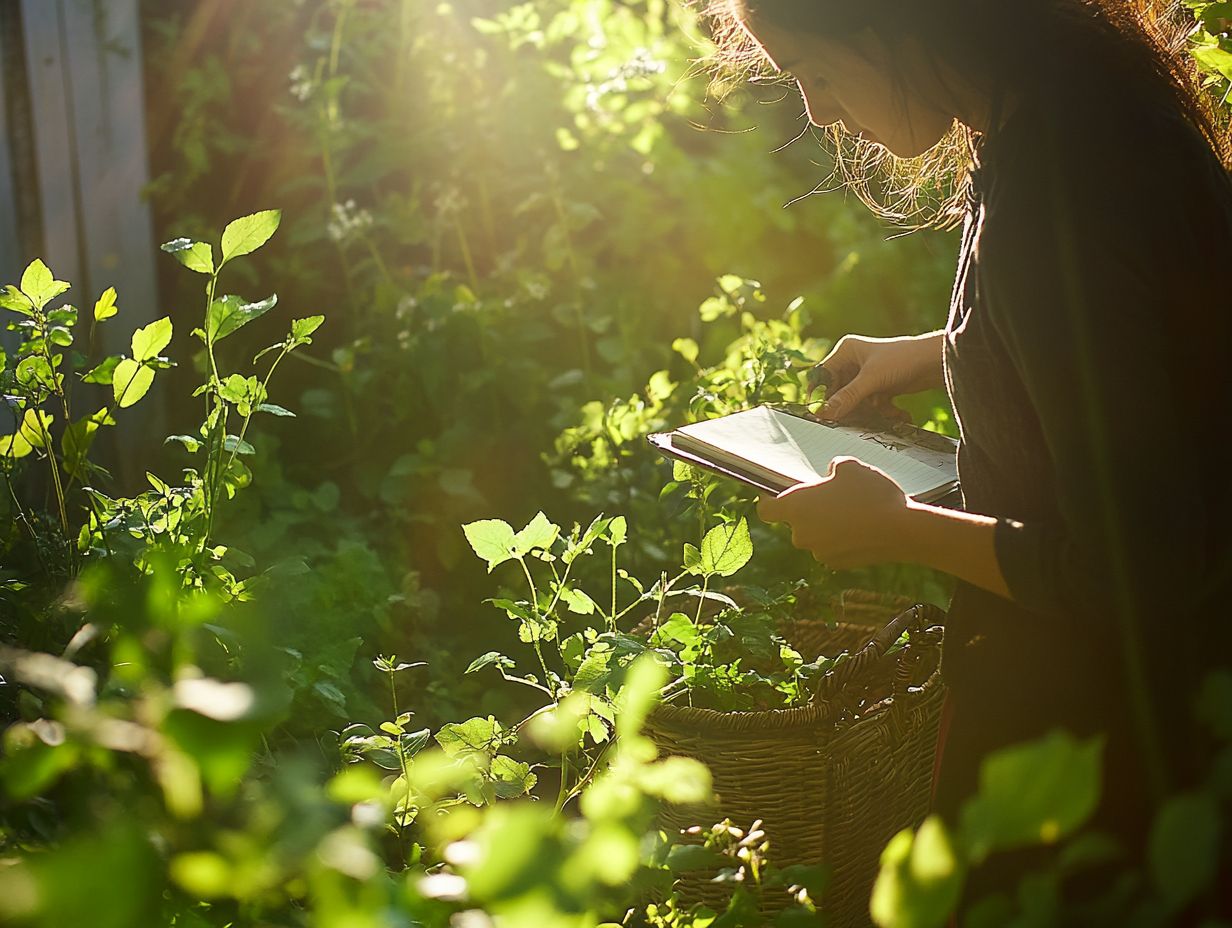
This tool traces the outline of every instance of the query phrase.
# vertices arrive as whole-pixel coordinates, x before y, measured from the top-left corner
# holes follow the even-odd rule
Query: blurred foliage
[[[897,566],[833,575],[754,519],[742,488],[660,460],[644,440],[652,431],[759,402],[802,403],[803,373],[847,330],[890,336],[941,325],[956,243],[935,233],[896,238],[838,197],[804,198],[829,171],[784,87],[751,87],[718,109],[691,64],[705,44],[692,11],[660,0],[459,0],[150,0],[144,4],[155,217],[167,250],[161,289],[176,312],[133,334],[129,356],[95,357],[93,331],[123,310],[123,296],[107,291],[87,314],[61,302],[66,287],[39,261],[0,298],[21,343],[0,374],[15,426],[0,442],[6,528],[0,543],[0,701],[6,723],[0,760],[0,920],[17,925],[587,927],[602,924],[711,928],[763,925],[768,904],[781,926],[823,924],[825,873],[776,856],[757,823],[701,822],[682,838],[656,829],[658,807],[707,799],[710,779],[697,763],[659,755],[639,729],[658,698],[726,710],[799,705],[840,655],[799,655],[777,635],[778,617],[821,610],[829,592],[857,585],[943,603],[947,584],[929,572]],[[1227,861],[1228,748],[1205,782],[1161,807],[1148,849],[1118,849],[1082,829],[1099,798],[1099,746],[1058,735],[993,756],[959,823],[931,819],[887,846],[871,909],[881,926],[944,925],[972,872],[1013,847],[1057,845],[1050,866],[969,913],[976,925],[1163,924],[1217,910],[1219,863]],[[161,450],[141,449],[142,486],[117,483],[91,454],[93,437],[154,387],[171,397],[172,436]],[[1217,92],[1226,89],[1227,3],[1195,3],[1194,50]],[[687,906],[671,889],[676,875],[717,865],[731,901],[723,912]],[[1206,680],[1197,707],[1218,739],[1232,736],[1228,675]],[[953,432],[942,396],[913,399],[916,420]],[[1100,880],[1079,923],[1068,919],[1072,875]],[[280,294],[253,302],[219,289],[224,264],[228,292],[276,279]]]

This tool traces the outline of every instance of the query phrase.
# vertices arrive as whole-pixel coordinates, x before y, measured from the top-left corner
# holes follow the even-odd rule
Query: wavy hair
[[[988,93],[1045,86],[1061,72],[1097,93],[1132,94],[1165,102],[1201,133],[1225,166],[1232,166],[1232,150],[1227,123],[1185,47],[1193,19],[1178,3],[1161,0],[711,0],[703,11],[715,49],[701,64],[712,74],[712,87],[720,97],[744,80],[783,81],[743,25],[750,16],[779,28],[840,41],[869,29],[890,46],[912,38],[931,56]],[[827,183],[847,188],[884,220],[909,228],[958,226],[965,215],[978,132],[958,121],[933,149],[911,159],[898,158],[881,145],[855,136],[837,122],[822,130],[835,166]]]

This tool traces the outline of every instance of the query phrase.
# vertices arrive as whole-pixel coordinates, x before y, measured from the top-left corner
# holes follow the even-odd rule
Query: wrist
[[[895,559],[900,562],[932,567],[937,565],[930,563],[929,553],[935,546],[938,513],[937,508],[908,499],[904,508],[898,514],[893,534],[896,539],[897,555]]]

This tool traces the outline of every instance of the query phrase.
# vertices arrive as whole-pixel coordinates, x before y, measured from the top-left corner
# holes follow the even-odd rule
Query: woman
[[[1232,245],[1232,184],[1222,161],[1227,147],[1179,55],[1152,36],[1146,4],[1094,0],[727,0],[715,8],[721,58],[743,69],[760,62],[796,81],[814,126],[832,126],[841,168],[862,196],[901,218],[915,198],[941,200],[933,221],[964,220],[962,255],[945,330],[897,339],[844,338],[822,363],[834,381],[824,412],[836,420],[904,393],[946,384],[962,431],[959,463],[966,512],[915,504],[884,474],[853,460],[838,462],[827,479],[760,502],[761,517],[790,524],[794,542],[833,568],[903,560],[949,572],[959,580],[948,618],[944,670],[950,689],[950,726],[940,770],[938,805],[952,822],[960,801],[975,792],[979,760],[991,750],[1063,727],[1082,736],[1105,733],[1105,788],[1098,823],[1138,850],[1156,798],[1188,784],[1201,760],[1191,704],[1203,666],[1228,659],[1232,443],[1221,433],[1226,421]],[[956,195],[939,197],[941,174],[957,164]]]

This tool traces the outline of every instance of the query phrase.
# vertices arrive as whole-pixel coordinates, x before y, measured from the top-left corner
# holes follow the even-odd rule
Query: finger
[[[759,496],[756,501],[756,509],[759,517],[763,522],[771,524],[783,521],[782,505],[777,497],[765,497]]]
[[[828,396],[819,413],[824,417],[836,420],[840,420],[855,412],[860,405],[875,392],[872,378],[857,374],[853,380],[833,394]]]
[[[912,421],[911,414],[898,406],[887,396],[879,394],[872,397],[867,401],[877,416],[890,422],[899,422],[908,423]]]

